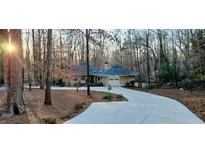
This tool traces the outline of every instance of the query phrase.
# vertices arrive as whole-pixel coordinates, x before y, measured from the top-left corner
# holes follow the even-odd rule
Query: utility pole
[[[89,66],[89,40],[90,30],[88,29],[86,29],[86,45],[87,59],[87,95],[90,96],[90,81]]]

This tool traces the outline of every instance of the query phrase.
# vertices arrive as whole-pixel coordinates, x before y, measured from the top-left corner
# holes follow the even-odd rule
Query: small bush
[[[84,103],[78,103],[74,105],[74,107],[75,111],[79,111],[80,110],[84,107]]]
[[[104,99],[111,101],[113,97],[112,94],[113,93],[106,93],[105,97],[104,95],[103,98]]]
[[[41,120],[43,123],[48,124],[56,124],[56,119],[53,117],[45,116],[47,117],[42,117]]]
[[[113,96],[112,97],[112,93],[108,93],[108,100],[111,100]]]

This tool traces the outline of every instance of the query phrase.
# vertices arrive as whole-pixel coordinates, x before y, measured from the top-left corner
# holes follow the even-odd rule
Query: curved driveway
[[[118,102],[95,102],[90,105],[86,110],[77,116],[64,123],[85,124],[83,123],[92,124],[161,124],[159,123],[168,124],[199,124],[204,122],[201,120],[194,114],[183,105],[177,101],[172,99],[143,92],[127,89],[120,87],[113,87],[111,93],[121,94],[128,99],[128,101]],[[92,87],[91,90],[107,92],[107,87]],[[67,90],[71,88],[58,88]],[[57,87],[52,89],[58,89]],[[80,88],[83,90],[86,88]]]

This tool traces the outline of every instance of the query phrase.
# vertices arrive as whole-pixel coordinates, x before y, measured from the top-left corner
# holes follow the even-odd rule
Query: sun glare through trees
[[[9,41],[7,47],[8,52],[11,54],[14,50],[14,46],[12,45],[10,37],[9,36]]]

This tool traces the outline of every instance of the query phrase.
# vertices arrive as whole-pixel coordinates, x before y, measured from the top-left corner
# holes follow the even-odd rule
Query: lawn
[[[44,90],[36,89],[32,89],[32,91],[27,91],[29,90],[25,89],[24,94],[24,100],[26,108],[26,113],[22,115],[15,115],[11,117],[0,117],[0,123],[7,124],[28,124],[51,123],[58,123],[56,124],[62,123],[68,120],[84,111],[92,102],[104,102],[109,100],[105,100],[105,99],[108,94],[103,92],[99,92],[91,91],[91,96],[87,96],[86,91],[82,91],[76,92],[78,91],[56,90],[52,90],[52,105],[45,105],[43,104],[44,100],[44,96],[45,94]],[[3,92],[0,92],[0,109],[4,111],[5,105],[5,101],[6,95],[5,91],[1,91]],[[119,95],[113,94],[112,95],[112,99],[109,101],[117,101],[126,100],[125,98]]]

